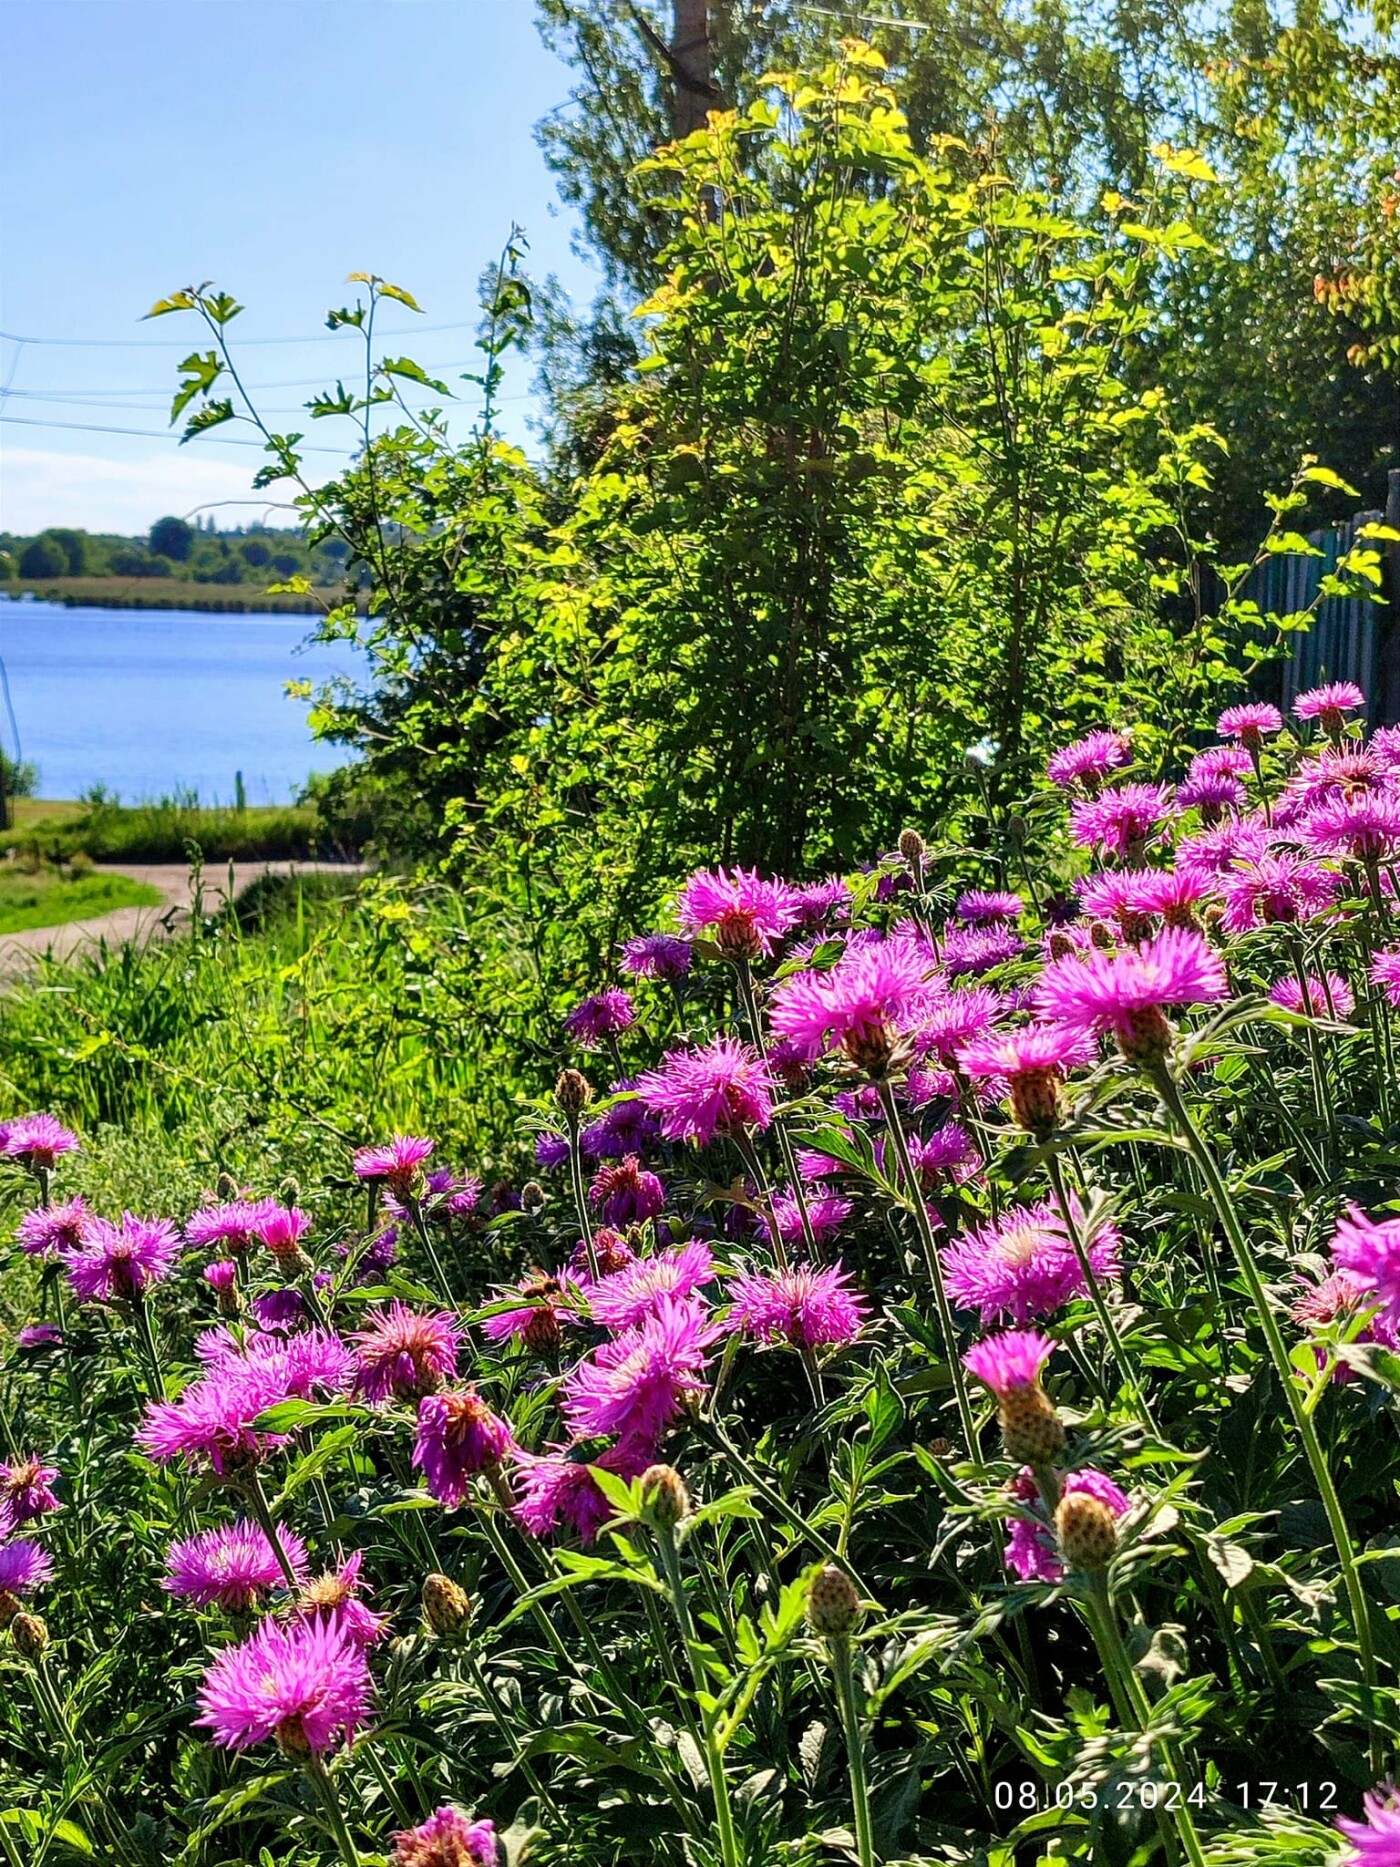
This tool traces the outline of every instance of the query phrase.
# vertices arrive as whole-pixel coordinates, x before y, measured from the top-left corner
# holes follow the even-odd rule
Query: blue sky
[[[471,366],[477,279],[515,221],[526,229],[535,273],[553,273],[585,303],[598,278],[571,250],[571,227],[532,137],[536,121],[566,100],[571,74],[539,44],[531,0],[0,0],[8,74],[0,137],[0,330],[37,342],[0,341],[0,527],[24,533],[55,523],[135,533],[166,511],[185,513],[208,502],[248,500],[254,452],[207,437],[181,448],[163,437],[177,361],[199,336],[193,320],[138,321],[156,298],[187,282],[214,279],[248,307],[233,329],[250,382],[284,427],[303,398],[353,365],[354,334],[327,340],[325,309],[348,301],[347,273],[371,270],[411,289],[425,315],[395,314],[393,347],[448,378]],[[517,367],[506,410],[521,439],[529,410],[528,371]],[[259,506],[221,505],[223,522],[255,519]],[[320,422],[308,438],[332,447],[334,422]],[[142,429],[142,437],[90,429]]]

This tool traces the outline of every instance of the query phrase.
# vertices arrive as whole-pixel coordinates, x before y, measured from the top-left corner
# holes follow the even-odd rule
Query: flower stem
[[[1377,1684],[1376,1665],[1367,1605],[1346,1520],[1313,1419],[1303,1405],[1288,1352],[1270,1298],[1213,1155],[1200,1134],[1164,1060],[1152,1070],[1152,1078],[1170,1118],[1187,1145],[1199,1169],[1258,1314],[1272,1363],[1328,1520],[1349,1603],[1366,1691],[1374,1695]],[[1370,1742],[1373,1775],[1381,1774],[1382,1763],[1379,1727],[1372,1720]]]
[[[570,1180],[577,1221],[588,1264],[591,1282],[597,1283],[599,1275],[599,1266],[583,1178],[578,1115],[571,1111],[567,1116],[568,1136],[568,1153]]]
[[[159,1402],[165,1399],[165,1389],[159,1355],[149,1310],[143,1293],[137,1290],[130,1299],[131,1307],[136,1323],[138,1337],[146,1367],[146,1378],[150,1399]]]
[[[287,1587],[295,1593],[300,1585],[279,1532],[267,1498],[256,1469],[250,1469],[247,1478],[246,1493],[250,1507],[270,1546],[282,1571]]]
[[[855,1686],[852,1644],[848,1635],[829,1638],[828,1648],[840,1715],[846,1740],[848,1772],[853,1808],[859,1867],[874,1867],[877,1862],[865,1769],[864,1742]]]
[[[1054,1151],[1046,1153],[1046,1165],[1056,1206],[1075,1253],[1101,1328],[1110,1347],[1120,1381],[1129,1393],[1143,1423],[1156,1435],[1157,1429],[1148,1401],[1132,1369],[1116,1325],[1091,1261],[1088,1247],[1082,1235],[1077,1214],[1068,1194],[1061,1163]]]
[[[957,1406],[967,1452],[972,1458],[978,1455],[977,1429],[966,1386],[952,1310],[944,1283],[931,1221],[911,1159],[892,1085],[886,1081],[879,1084],[879,1094],[907,1193],[909,1205],[921,1243],[943,1333]]]
[[[791,1140],[783,1116],[775,1113],[772,1123],[772,1130],[777,1142],[787,1180],[793,1195],[800,1222],[804,1247],[810,1262],[822,1263],[822,1257],[811,1222],[804,1189]],[[764,1034],[756,1000],[750,964],[745,957],[735,962],[740,992],[754,1047],[761,1057],[765,1054]]]
[[[361,1867],[361,1859],[347,1825],[332,1778],[318,1758],[312,1757],[306,1761],[306,1772],[322,1805],[345,1867]]]
[[[656,1538],[677,1623],[689,1662],[701,1723],[703,1751],[715,1806],[715,1815],[723,1867],[740,1867],[740,1858],[722,1752],[715,1735],[713,1712],[706,1709],[706,1701],[710,1696],[710,1685],[697,1644],[685,1591],[679,1556],[672,1528],[668,1524],[657,1529]]]
[[[433,1241],[419,1200],[411,1195],[406,1202],[417,1235],[423,1247],[442,1298],[451,1307],[455,1307],[455,1300],[450,1283]]]

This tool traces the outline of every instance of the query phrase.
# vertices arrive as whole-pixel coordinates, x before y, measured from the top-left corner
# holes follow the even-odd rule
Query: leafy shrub
[[[1177,1860],[1325,1867],[1400,1738],[1392,1622],[1396,1284],[1394,1018],[1400,990],[1393,859],[1400,850],[1400,783],[1392,731],[1360,742],[1355,689],[1303,696],[1292,732],[1265,706],[1239,709],[1173,788],[1136,769],[1128,736],[1100,730],[1053,761],[1069,824],[1063,859],[1022,869],[1024,839],[973,854],[905,832],[897,853],[819,888],[702,871],[680,893],[675,930],[627,944],[626,977],[574,1007],[554,1058],[575,1060],[531,1114],[536,1179],[486,1193],[462,1149],[390,1133],[432,1052],[393,1051],[379,1095],[352,1102],[280,1189],[290,1147],[320,1125],[310,1086],[361,1033],[370,994],[350,971],[309,995],[319,942],[282,970],[300,998],[279,1041],[308,1073],[175,1172],[154,1156],[112,1069],[124,1043],[133,1084],[168,1026],[254,1025],[271,1010],[238,975],[237,933],[144,958],[90,976],[109,994],[109,1039],[47,1046],[56,1106],[127,1127],[104,1163],[176,1220],[102,1224],[65,1202],[98,1191],[92,1158],[46,1117],[6,1125],[8,1191],[25,1220],[4,1298],[14,1328],[2,1378],[12,1446],[53,1469],[5,1473],[10,1621],[0,1722],[9,1840],[160,1861],[395,1862],[490,1862],[496,1838],[537,1863],[766,1863],[1015,1861],[1026,1849],[1081,1863]],[[1262,1809],[1261,1758],[1285,1784]]]

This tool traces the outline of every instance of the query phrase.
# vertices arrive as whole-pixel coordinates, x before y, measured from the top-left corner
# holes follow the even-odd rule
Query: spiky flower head
[[[623,970],[635,978],[663,981],[677,980],[687,973],[692,962],[693,950],[689,941],[662,932],[631,938],[624,946],[620,963]]]
[[[259,1202],[254,1227],[255,1234],[284,1273],[300,1271],[308,1262],[300,1242],[311,1227],[310,1215],[294,1206],[287,1206],[279,1200],[271,1199]]]
[[[184,1227],[186,1242],[195,1249],[214,1248],[240,1255],[252,1250],[258,1239],[258,1225],[263,1212],[262,1202],[240,1199],[198,1208],[191,1214]]]
[[[17,1609],[20,1601],[51,1580],[53,1573],[53,1563],[47,1552],[33,1539],[22,1537],[10,1537],[0,1543],[0,1626],[6,1625]]]
[[[728,873],[722,867],[714,872],[698,871],[687,881],[678,898],[678,917],[682,933],[693,937],[710,934],[726,959],[750,961],[771,954],[782,937],[797,923],[801,910],[796,891],[785,882],[765,879],[739,867]]]
[[[208,1728],[216,1745],[239,1750],[273,1739],[288,1758],[322,1757],[342,1740],[352,1741],[369,1710],[373,1687],[363,1650],[349,1641],[340,1630],[324,1622],[295,1622],[285,1625],[271,1618],[262,1621],[249,1639],[218,1654],[206,1672],[198,1694],[201,1713],[195,1724]]]
[[[569,1429],[579,1438],[609,1437],[655,1444],[662,1431],[673,1421],[691,1395],[703,1392],[709,1348],[720,1333],[694,1301],[661,1296],[640,1324],[601,1346],[566,1375],[561,1392],[561,1409]]]
[[[729,1326],[760,1342],[786,1342],[799,1350],[847,1344],[857,1336],[869,1312],[866,1301],[851,1285],[850,1273],[839,1264],[831,1266],[796,1267],[778,1271],[740,1274],[730,1286]]]
[[[1349,1845],[1343,1867],[1400,1867],[1400,1793],[1392,1783],[1384,1783],[1363,1796],[1363,1819],[1359,1821],[1343,1816],[1337,1817],[1336,1826]]]
[[[1379,950],[1374,954],[1369,976],[1372,983],[1381,989],[1390,1005],[1400,1010],[1400,949]]]
[[[456,1377],[460,1339],[455,1317],[445,1312],[420,1313],[395,1298],[388,1306],[371,1308],[364,1317],[365,1327],[351,1338],[358,1354],[357,1390],[370,1401],[417,1398],[435,1392]]]
[[[315,1576],[303,1584],[293,1605],[293,1618],[303,1622],[320,1621],[332,1627],[351,1644],[362,1649],[372,1646],[385,1636],[389,1625],[389,1618],[370,1609],[363,1597],[369,1586],[362,1580],[363,1552],[356,1549],[338,1567]]]
[[[521,1453],[514,1459],[513,1474],[517,1490],[516,1519],[527,1533],[538,1538],[553,1533],[563,1522],[571,1527],[585,1544],[591,1543],[614,1511],[596,1481],[589,1466],[597,1466],[626,1479],[638,1478],[652,1461],[654,1449],[646,1443],[625,1440],[615,1447],[597,1451],[596,1442],[556,1448],[540,1455]]]
[[[1070,826],[1072,840],[1081,846],[1098,848],[1136,866],[1142,862],[1148,841],[1174,808],[1171,787],[1158,784],[1128,784],[1104,791],[1097,797],[1074,804],[1071,809]]]
[[[51,1170],[61,1156],[78,1148],[78,1137],[48,1113],[36,1113],[5,1124],[3,1144],[0,1151],[35,1173]]]
[[[848,1638],[859,1622],[861,1611],[859,1594],[847,1573],[837,1565],[828,1563],[814,1576],[808,1588],[807,1619],[812,1631],[821,1638],[839,1640]]]
[[[471,1479],[478,1473],[494,1473],[515,1445],[509,1425],[492,1411],[471,1386],[457,1391],[428,1395],[419,1403],[417,1435],[413,1452],[413,1465],[423,1472],[429,1490],[438,1501],[452,1508],[461,1505],[469,1494]]]
[[[1304,1003],[1303,988],[1298,979],[1291,975],[1286,975],[1271,986],[1268,995],[1272,1003],[1290,1012],[1304,1012],[1309,1016],[1321,1019],[1346,1019],[1354,1009],[1354,995],[1349,984],[1341,975],[1330,972],[1324,976],[1312,975],[1307,977],[1307,1003]]]
[[[435,1151],[435,1142],[431,1138],[394,1134],[387,1143],[363,1147],[355,1151],[352,1162],[355,1174],[361,1181],[384,1185],[400,1202],[412,1199],[421,1187],[426,1162]]]
[[[707,1243],[695,1240],[653,1257],[636,1258],[615,1272],[601,1276],[588,1293],[593,1318],[613,1332],[635,1327],[654,1311],[661,1298],[684,1299],[701,1289],[714,1275],[714,1257]]]
[[[948,1293],[959,1306],[977,1309],[983,1326],[1001,1319],[1020,1325],[1052,1313],[1075,1297],[1087,1294],[1087,1285],[1073,1241],[1056,1206],[1048,1203],[1010,1208],[997,1219],[966,1232],[941,1253]],[[1120,1240],[1116,1228],[1104,1222],[1088,1242],[1085,1252],[1097,1280],[1103,1281],[1118,1274]],[[1083,1234],[1084,1215],[1076,1203],[1072,1209],[1075,1224]]]
[[[1094,732],[1056,752],[1047,765],[1047,776],[1053,784],[1064,789],[1079,787],[1092,793],[1111,774],[1129,764],[1132,758],[1131,742],[1124,733],[1100,730]]]
[[[1071,1537],[1075,1557],[1103,1549],[1110,1533],[1116,1546],[1116,1521],[1129,1510],[1129,1500],[1111,1479],[1090,1467],[1066,1475],[1061,1482],[1061,1498],[1079,1498],[1087,1503],[1071,1508]],[[1060,1582],[1064,1577],[1068,1550],[1062,1553],[1054,1530],[1037,1509],[1036,1517],[1013,1517],[1009,1524],[1009,1539],[1004,1552],[1007,1566],[1022,1581]],[[1039,1490],[1032,1471],[1026,1467],[1011,1484],[1012,1496],[1022,1503],[1039,1507]],[[1091,1525],[1074,1524],[1074,1510],[1086,1510],[1090,1501],[1099,1514]],[[1096,1535],[1098,1542],[1090,1546],[1088,1540]],[[1075,1562],[1071,1566],[1098,1566]]]
[[[1352,1203],[1338,1221],[1331,1245],[1332,1257],[1338,1268],[1353,1273],[1367,1291],[1373,1291],[1386,1308],[1386,1319],[1393,1324],[1400,1324],[1400,1218],[1374,1220]]]
[[[1200,935],[1187,929],[1167,928],[1151,941],[1130,952],[1065,958],[1046,967],[1035,993],[1043,1015],[1071,1026],[1111,1032],[1125,1057],[1141,1063],[1163,1055],[1171,1040],[1163,1008],[1220,1001],[1229,993],[1224,963]]]
[[[59,1474],[57,1468],[48,1467],[37,1457],[29,1457],[10,1463],[0,1462],[0,1538],[8,1536],[16,1529],[63,1507],[52,1486]]]
[[[1269,703],[1245,703],[1226,709],[1217,721],[1217,730],[1222,738],[1232,739],[1251,750],[1258,750],[1266,736],[1271,736],[1282,730],[1284,723],[1283,717],[1278,708]]]
[[[1294,716],[1300,720],[1316,719],[1327,734],[1335,739],[1339,737],[1345,728],[1345,714],[1365,707],[1365,696],[1362,689],[1354,683],[1343,681],[1326,684],[1298,695],[1293,704]]]
[[[1292,851],[1264,851],[1222,874],[1220,885],[1224,906],[1222,924],[1228,933],[1244,933],[1258,926],[1306,922],[1327,911],[1342,887],[1339,874]]]
[[[126,1211],[119,1225],[95,1218],[87,1223],[80,1247],[65,1254],[64,1261],[71,1286],[82,1302],[108,1302],[132,1299],[168,1277],[179,1249],[175,1227],[166,1221],[141,1219]]]
[[[959,1068],[970,1078],[1007,1082],[1013,1116],[1019,1127],[1041,1140],[1046,1140],[1060,1121],[1062,1087],[1069,1070],[1093,1060],[1094,1040],[1080,1027],[1043,1023],[981,1039],[958,1052]]]
[[[1018,919],[1024,911],[1024,901],[1020,895],[1007,891],[970,890],[959,895],[956,901],[954,911],[958,919],[970,925],[983,925]]]
[[[841,1049],[850,1063],[873,1080],[881,1080],[910,1058],[912,1046],[901,1042],[901,1034],[937,996],[929,981],[933,966],[928,950],[911,941],[892,939],[851,948],[828,972],[802,972],[783,982],[775,992],[770,1015],[771,1028],[813,1062],[830,1049]]]
[[[523,1301],[520,1305],[499,1310],[481,1320],[482,1333],[490,1340],[503,1341],[515,1335],[535,1354],[548,1354],[559,1347],[563,1329],[578,1324],[579,1310],[568,1301],[572,1279],[555,1277],[541,1270],[535,1270],[516,1287]]]
[[[16,1229],[17,1241],[26,1255],[51,1258],[79,1249],[84,1243],[93,1215],[81,1196],[49,1207],[37,1206],[24,1214]]]
[[[501,1854],[493,1823],[488,1819],[472,1823],[458,1808],[443,1806],[416,1828],[396,1832],[392,1837],[394,1848],[392,1867],[498,1867]]]
[[[987,1338],[968,1349],[963,1358],[965,1367],[991,1390],[998,1400],[999,1422],[1007,1455],[1014,1463],[1035,1467],[1050,1463],[1064,1447],[1064,1430],[1055,1409],[1040,1384],[1040,1374],[1056,1344],[1039,1331],[1016,1330]]]
[[[166,1556],[165,1591],[203,1608],[217,1607],[226,1612],[246,1612],[257,1606],[267,1591],[286,1585],[286,1577],[276,1552],[265,1531],[257,1523],[242,1520],[213,1528],[172,1544]],[[305,1577],[307,1558],[305,1545],[291,1530],[281,1529],[277,1535],[297,1582]]]
[[[665,1189],[659,1177],[642,1167],[636,1154],[627,1154],[621,1161],[600,1167],[589,1187],[589,1200],[600,1207],[603,1219],[609,1226],[620,1227],[645,1223],[660,1214],[665,1205]]]
[[[634,1001],[624,989],[613,987],[584,999],[564,1019],[564,1032],[587,1050],[595,1050],[608,1040],[616,1037],[636,1022]]]
[[[742,1042],[719,1035],[697,1050],[667,1052],[660,1067],[639,1077],[637,1087],[641,1099],[658,1118],[665,1138],[705,1145],[717,1134],[741,1134],[750,1129],[765,1130],[772,1120],[772,1084],[765,1062]]]

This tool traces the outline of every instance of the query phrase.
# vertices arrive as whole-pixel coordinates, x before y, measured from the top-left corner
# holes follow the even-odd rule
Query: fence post
[[[1400,722],[1400,544],[1388,540],[1383,546],[1383,602],[1377,617],[1380,639],[1376,661],[1377,673],[1376,692],[1372,699],[1372,725],[1390,725]],[[1388,471],[1386,504],[1383,519],[1387,527],[1400,531],[1400,468]]]

